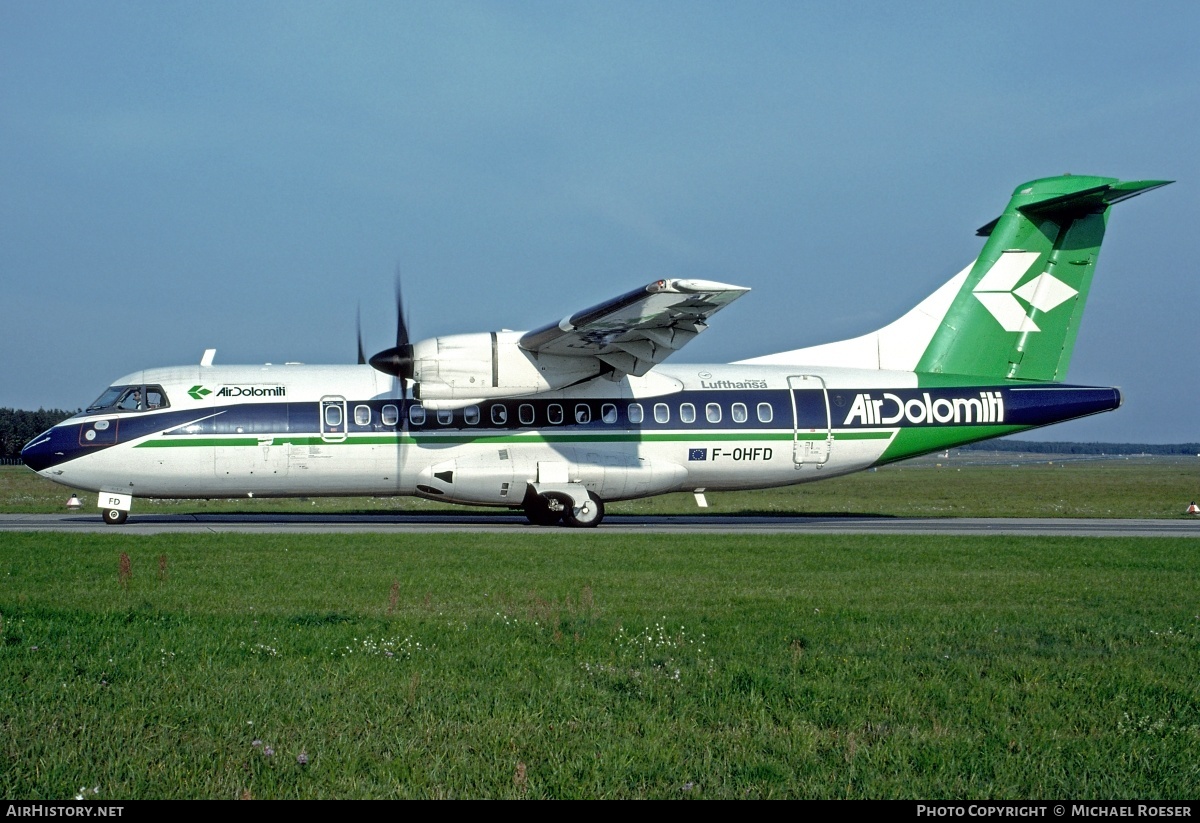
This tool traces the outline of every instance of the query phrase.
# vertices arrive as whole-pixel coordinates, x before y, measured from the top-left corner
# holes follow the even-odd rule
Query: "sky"
[[[998,215],[1017,185],[1063,172],[1178,182],[1114,207],[1068,381],[1122,388],[1125,405],[1115,412],[1034,432],[1031,439],[1163,443],[1200,441],[1200,304],[1192,249],[1200,230],[1200,4],[1077,2],[519,2],[79,2],[7,0],[0,4],[0,284],[7,308],[0,323],[0,407],[78,409],[122,375],[145,367],[198,363],[205,348],[217,348],[216,363],[354,363],[356,310],[369,354],[395,342],[393,279],[399,270],[413,337],[537,327],[662,277],[705,278],[752,288],[669,363],[724,362],[861,335],[900,316],[976,257],[983,243],[974,231]]]

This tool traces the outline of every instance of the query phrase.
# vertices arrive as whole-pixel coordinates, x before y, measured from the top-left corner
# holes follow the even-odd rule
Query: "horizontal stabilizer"
[[[1088,214],[1101,213],[1109,206],[1151,190],[1167,185],[1174,181],[1146,180],[1108,183],[1065,194],[1037,194],[1034,186],[1018,190],[1013,196],[1013,204],[1017,210],[1029,218],[1050,219],[1062,222]],[[977,236],[990,236],[1001,218],[999,217],[977,230]]]

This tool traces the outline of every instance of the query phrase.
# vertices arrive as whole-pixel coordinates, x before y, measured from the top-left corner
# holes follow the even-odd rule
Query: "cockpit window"
[[[106,411],[131,412],[160,409],[170,406],[166,396],[160,385],[139,385],[135,386],[111,386],[85,410],[90,413]]]
[[[114,386],[107,389],[91,404],[86,409],[88,412],[101,410],[115,406],[118,400],[127,387],[121,386]]]
[[[123,393],[117,404],[118,409],[125,411],[139,411],[144,408],[142,394],[140,388],[130,388]]]
[[[145,395],[147,408],[153,410],[153,409],[164,408],[169,405],[165,394],[161,388],[157,386],[147,386]]]

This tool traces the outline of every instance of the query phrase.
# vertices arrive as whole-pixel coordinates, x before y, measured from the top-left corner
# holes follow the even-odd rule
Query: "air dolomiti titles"
[[[277,397],[286,396],[287,391],[285,386],[224,386],[215,393],[219,397]]]
[[[998,423],[1004,423],[1004,403],[1001,391],[979,391],[977,397],[939,397],[934,399],[928,391],[907,400],[891,392],[884,392],[879,399],[875,399],[868,393],[858,393],[843,424],[847,426],[853,424],[883,426],[904,423],[915,425],[928,424]]]

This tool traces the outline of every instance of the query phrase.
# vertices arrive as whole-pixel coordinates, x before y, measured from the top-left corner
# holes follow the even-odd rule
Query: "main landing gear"
[[[530,494],[523,507],[526,517],[532,525],[549,526],[561,523],[566,526],[580,528],[592,528],[598,526],[604,518],[604,505],[600,498],[589,491],[589,500],[581,506],[575,506],[570,496],[560,492],[550,492],[544,495]]]

